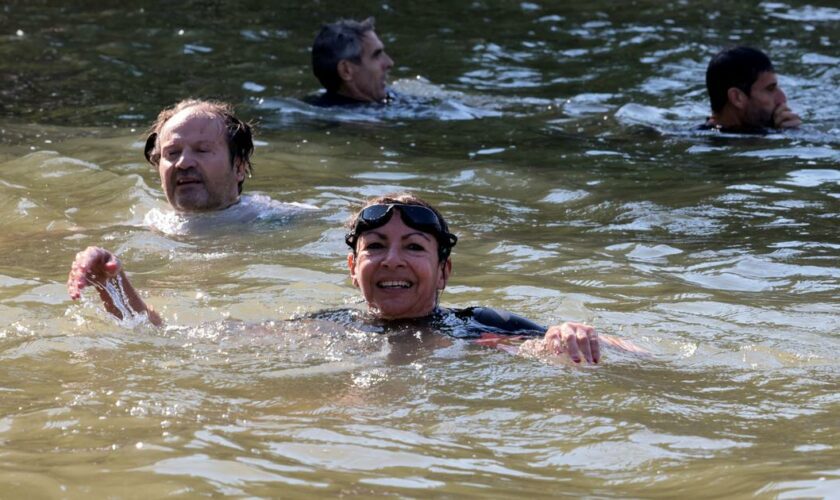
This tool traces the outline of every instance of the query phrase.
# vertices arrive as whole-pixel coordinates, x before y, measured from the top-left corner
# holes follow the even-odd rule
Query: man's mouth
[[[408,281],[395,280],[390,281],[382,281],[377,283],[378,288],[393,289],[410,289],[414,284]]]
[[[176,179],[176,186],[180,186],[194,184],[200,184],[201,180],[197,178],[188,177],[186,178],[180,178]]]

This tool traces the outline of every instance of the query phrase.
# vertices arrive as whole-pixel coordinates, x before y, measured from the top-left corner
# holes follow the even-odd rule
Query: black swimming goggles
[[[402,221],[408,226],[417,230],[434,235],[438,243],[440,260],[446,259],[457,242],[457,237],[445,230],[438,216],[430,208],[419,205],[410,205],[398,203],[393,204],[379,204],[368,206],[360,212],[352,229],[345,237],[345,241],[355,253],[355,249],[358,238],[364,232],[378,228],[389,222],[396,206],[399,211]]]

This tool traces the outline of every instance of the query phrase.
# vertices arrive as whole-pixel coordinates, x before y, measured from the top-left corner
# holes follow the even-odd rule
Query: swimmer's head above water
[[[440,212],[425,200],[407,193],[402,193],[370,199],[355,215],[346,225],[348,232],[345,237],[345,241],[355,254],[356,244],[360,235],[365,232],[379,228],[389,222],[394,213],[398,212],[404,223],[413,228],[433,235],[438,243],[438,254],[440,262],[446,260],[457,242],[457,236],[449,232],[448,225]]]
[[[312,64],[313,72],[329,95],[340,96],[347,99],[347,103],[357,102],[382,103],[388,99],[386,84],[388,74],[394,63],[385,51],[384,45],[375,33],[373,17],[363,21],[343,20],[322,26],[313,43],[312,50]]]
[[[226,208],[238,202],[246,176],[252,172],[251,157],[254,149],[251,126],[235,116],[230,105],[221,102],[189,99],[161,111],[152,127],[146,140],[144,153],[147,160],[158,169],[163,190],[171,206],[178,212],[207,212]]]
[[[710,99],[712,114],[706,124],[706,128],[715,128],[731,132],[753,133],[762,131],[767,128],[775,129],[792,128],[801,125],[801,119],[787,106],[787,97],[779,85],[773,64],[766,54],[756,49],[741,46],[723,50],[716,54],[709,63],[706,74],[706,84]]]
[[[430,315],[438,305],[439,294],[445,287],[452,270],[451,251],[458,238],[449,232],[448,226],[442,215],[428,202],[407,192],[368,199],[364,205],[347,224],[348,230],[345,241],[351,248],[347,261],[352,283],[361,291],[370,311],[377,316],[387,319],[404,319]]]

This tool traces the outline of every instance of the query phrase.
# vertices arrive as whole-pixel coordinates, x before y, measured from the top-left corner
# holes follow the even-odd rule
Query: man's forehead
[[[777,83],[777,74],[773,71],[765,71],[760,73],[756,79],[755,85],[756,84],[761,86],[765,86],[769,84]]]
[[[161,140],[165,140],[181,136],[192,132],[215,139],[224,132],[224,119],[217,114],[205,109],[195,107],[183,110],[176,114],[166,121],[161,129],[160,134]]]
[[[376,50],[385,47],[374,31],[371,30],[364,33],[362,41],[363,41],[363,46],[366,52],[372,52]]]

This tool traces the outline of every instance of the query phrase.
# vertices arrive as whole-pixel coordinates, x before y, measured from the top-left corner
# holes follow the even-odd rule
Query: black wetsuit
[[[547,328],[521,316],[506,311],[484,307],[470,307],[462,309],[443,309],[448,313],[465,322],[468,332],[477,336],[483,333],[493,333],[519,335],[540,336],[544,335]]]
[[[315,312],[305,318],[332,321],[359,330],[386,334],[419,331],[430,331],[459,338],[478,338],[485,333],[512,335],[543,336],[548,328],[518,315],[506,311],[483,307],[471,307],[460,309],[438,307],[429,316],[400,320],[386,320],[374,317],[363,311],[356,309],[343,309]]]
[[[767,135],[772,132],[768,129],[763,127],[748,127],[734,128],[724,127],[718,124],[714,123],[709,119],[703,124],[697,127],[697,130],[701,131],[716,130],[722,133],[733,134],[758,135]]]
[[[323,93],[303,97],[303,101],[313,106],[320,107],[352,106],[375,105],[385,105],[389,103],[394,99],[394,95],[388,90],[386,100],[380,103],[375,103],[366,101],[362,101],[333,92],[328,91]]]

